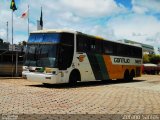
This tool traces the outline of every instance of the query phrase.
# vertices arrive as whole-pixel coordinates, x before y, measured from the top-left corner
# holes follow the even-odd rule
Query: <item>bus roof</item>
[[[42,30],[39,30],[31,32],[31,34],[34,33],[61,33],[65,32],[70,33],[78,33],[76,31],[70,30],[56,29],[46,29]]]
[[[109,41],[115,43],[117,43],[131,46],[139,47],[143,48],[142,47],[141,45],[133,44],[126,43],[119,41],[112,41],[99,36],[92,35],[83,33],[78,31],[71,30],[59,29],[46,29],[42,30],[39,30],[31,32],[31,34],[34,33],[62,33],[67,32],[68,33],[79,34],[90,37],[96,38],[100,40]]]
[[[91,35],[79,32],[76,33],[80,34],[94,38],[96,38],[100,40],[109,41],[109,42],[121,44],[126,45],[137,47],[143,48],[142,47],[140,44],[132,44],[126,43],[119,41],[113,41],[106,39],[102,37]]]

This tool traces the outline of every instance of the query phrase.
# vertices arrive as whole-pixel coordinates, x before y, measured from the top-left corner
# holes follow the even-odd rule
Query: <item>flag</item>
[[[10,10],[11,8],[13,11],[17,10],[16,5],[14,0],[11,0]]]
[[[41,12],[40,21],[40,25],[43,30],[43,19],[42,10],[42,6],[41,8]]]
[[[24,18],[24,19],[28,17],[28,9],[22,13],[20,17],[20,18]]]

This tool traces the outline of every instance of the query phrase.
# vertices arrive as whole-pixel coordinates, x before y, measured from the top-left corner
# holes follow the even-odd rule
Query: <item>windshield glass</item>
[[[57,57],[57,44],[41,44],[37,45],[31,44],[29,45],[27,45],[27,49],[25,59],[24,65],[26,66],[30,66],[45,67],[56,67]]]
[[[59,43],[60,41],[60,34],[58,33],[31,33],[28,41],[30,43],[35,43],[44,42]]]
[[[28,40],[28,44],[26,50],[24,65],[26,66],[30,66],[45,67],[56,67],[57,55],[57,48],[58,44],[60,41],[60,34],[58,33],[31,33]]]

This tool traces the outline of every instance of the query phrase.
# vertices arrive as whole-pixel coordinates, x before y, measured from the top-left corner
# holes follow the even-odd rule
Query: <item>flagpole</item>
[[[13,34],[13,13],[16,9],[17,10],[15,3],[15,2],[16,1],[12,0],[11,1],[10,9],[12,9],[12,78],[13,76],[13,60],[14,62],[13,58],[14,60],[13,51],[13,39],[14,41]],[[17,74],[17,65],[16,67],[16,76]]]
[[[13,50],[13,9],[12,11],[12,52]]]
[[[28,37],[29,35],[29,13],[30,15],[29,11],[30,13],[29,8],[29,4],[28,7]]]
[[[12,11],[12,78],[13,76],[13,9]]]

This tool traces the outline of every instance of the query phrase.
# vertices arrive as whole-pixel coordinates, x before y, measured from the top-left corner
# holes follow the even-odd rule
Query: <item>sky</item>
[[[119,40],[126,39],[154,46],[156,52],[159,46],[160,48],[160,0],[15,0],[17,9],[13,14],[14,24],[13,23],[14,29],[14,44],[28,39],[28,28],[27,19],[20,18],[23,12],[27,10],[27,6],[29,5],[29,17],[30,21],[29,24],[30,28],[30,32],[37,30],[37,22],[40,18],[41,10],[41,5],[43,10],[43,19],[44,29],[66,29],[78,31],[89,34],[104,37],[102,38],[108,39],[114,41]],[[11,30],[12,28],[12,11],[10,7],[11,0],[0,0],[0,38],[4,39],[4,41],[7,41],[7,20],[8,22],[9,36],[8,40],[11,44],[12,34]]]

